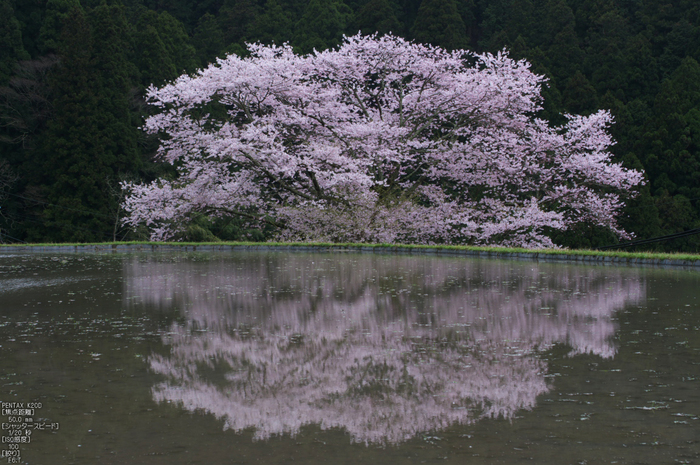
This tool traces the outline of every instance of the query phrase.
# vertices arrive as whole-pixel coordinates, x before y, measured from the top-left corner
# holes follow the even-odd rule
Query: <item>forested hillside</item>
[[[229,53],[246,54],[245,42],[290,43],[300,54],[337,46],[344,34],[390,32],[416,41],[454,49],[495,52],[507,47],[512,57],[528,59],[536,72],[549,78],[542,115],[553,124],[561,124],[566,113],[586,115],[605,108],[614,114],[615,156],[628,167],[646,171],[647,184],[626,209],[621,225],[641,240],[700,227],[700,2],[691,0],[423,0],[0,0],[0,230],[2,241],[98,241],[144,238],[142,231],[129,231],[120,224],[121,180],[150,180],[171,174],[153,158],[159,141],[139,129],[150,110],[143,99],[147,86],[159,86],[184,73],[190,73]],[[189,228],[186,239],[264,239],[264,232],[244,230],[237,222],[201,220]],[[575,247],[596,247],[617,242],[610,232],[585,228],[553,236],[558,244]],[[659,251],[700,251],[700,235],[652,245]]]

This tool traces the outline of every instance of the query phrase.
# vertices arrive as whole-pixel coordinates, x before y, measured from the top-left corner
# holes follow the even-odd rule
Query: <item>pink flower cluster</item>
[[[149,90],[150,103],[162,111],[146,120],[147,132],[162,134],[161,157],[176,167],[178,175],[174,180],[161,179],[148,185],[124,184],[130,193],[124,204],[128,225],[148,225],[154,240],[170,239],[195,216],[240,216],[256,224],[267,222],[277,226],[280,240],[497,244],[531,247],[552,247],[546,229],[564,230],[580,222],[608,227],[622,237],[628,237],[615,223],[624,197],[642,183],[642,174],[612,162],[608,149],[613,142],[606,130],[613,118],[604,110],[588,117],[570,116],[566,125],[554,128],[534,116],[540,108],[540,90],[545,78],[531,73],[528,62],[511,60],[505,53],[480,55],[411,43],[395,36],[349,36],[339,48],[300,57],[288,46],[249,45],[251,57],[230,56],[192,76],[182,76],[170,85]]]

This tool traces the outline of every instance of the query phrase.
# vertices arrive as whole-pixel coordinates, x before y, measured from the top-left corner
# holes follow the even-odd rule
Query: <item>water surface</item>
[[[61,426],[58,430],[35,430],[30,444],[21,445],[21,463],[134,463],[155,464],[224,463],[520,463],[698,463],[700,459],[700,280],[698,271],[592,266],[443,257],[343,253],[235,252],[198,254],[0,255],[0,402],[42,402],[34,420]]]

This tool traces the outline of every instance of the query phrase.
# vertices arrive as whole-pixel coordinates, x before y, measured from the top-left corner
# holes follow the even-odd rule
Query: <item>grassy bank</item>
[[[669,261],[700,262],[700,255],[681,253],[677,254],[663,253],[554,249],[535,249],[492,247],[481,247],[446,245],[371,244],[339,243],[232,242],[133,242],[79,243],[49,243],[0,245],[0,250],[24,250],[28,251],[46,248],[54,249],[77,249],[86,250],[91,248],[108,250],[113,249],[173,249],[182,248],[186,250],[201,248],[207,249],[248,248],[274,248],[327,249],[375,251],[400,252],[398,251],[475,255],[509,256],[514,254],[521,257],[528,255],[539,258],[550,256],[553,260],[559,257],[572,259],[576,257],[606,261],[613,259],[617,261]]]

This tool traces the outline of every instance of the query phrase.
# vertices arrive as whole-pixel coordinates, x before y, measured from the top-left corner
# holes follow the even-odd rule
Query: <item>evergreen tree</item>
[[[507,33],[504,33],[506,20],[509,16],[510,8],[512,0],[478,0],[478,6],[481,11],[481,19],[479,26],[481,33],[479,44],[480,48],[487,51],[494,51],[494,38],[499,35],[503,38],[499,39],[500,45],[496,46],[496,50],[500,49],[506,43],[510,40]]]
[[[199,20],[206,14],[216,17],[224,3],[224,0],[189,0],[191,4],[192,12],[189,22],[185,22],[185,20],[181,19],[187,26],[187,24],[194,25],[199,24]]]
[[[650,124],[650,130],[647,134],[648,157],[644,164],[650,168],[658,183],[672,194],[681,193],[691,197],[700,197],[700,65],[693,58],[686,58],[667,80],[663,83],[654,105],[655,115]]]
[[[628,100],[642,99],[652,102],[654,96],[658,93],[659,79],[659,70],[657,58],[653,55],[651,42],[644,34],[640,33],[628,39],[624,52],[625,62],[624,71],[626,86],[625,91],[625,95]]]
[[[135,31],[132,35],[133,49],[134,53],[132,61],[138,67],[141,77],[141,86],[146,87],[152,84],[159,85],[166,81],[174,79],[181,74],[194,71],[198,64],[195,48],[189,43],[189,39],[182,24],[167,12],[157,13],[153,11],[143,11],[138,18]]]
[[[693,58],[686,58],[663,84],[654,104],[654,112],[646,124],[646,131],[635,148],[637,153],[643,154],[642,161],[651,180],[651,187],[662,222],[662,228],[667,234],[697,227],[697,219],[700,214],[700,65]]]
[[[582,72],[584,56],[576,30],[576,20],[573,12],[564,0],[550,0],[542,6],[541,15],[544,19],[541,24],[532,27],[530,37],[533,42],[539,44],[546,44],[544,50],[548,57],[552,74],[552,78],[556,80],[558,85],[562,86],[576,74]]]
[[[222,54],[224,47],[223,35],[215,16],[207,13],[199,19],[192,38],[192,43],[195,48],[199,66],[204,67],[208,64],[214,62],[218,56]]]
[[[455,0],[423,0],[418,11],[418,14],[412,29],[412,35],[415,40],[424,43],[428,43],[442,47],[449,50],[464,49],[468,47],[468,38],[466,34],[466,27],[460,15]]]
[[[137,23],[135,32],[132,36],[134,54],[132,60],[139,69],[141,87],[147,87],[152,84],[159,85],[168,80],[172,80],[178,76],[177,69],[157,29],[157,13],[150,11],[142,14]]]
[[[131,86],[130,66],[126,59],[128,51],[127,28],[122,12],[118,7],[100,6],[91,13],[92,27],[82,10],[74,8],[63,21],[58,49],[61,62],[51,78],[53,101],[53,115],[43,139],[44,165],[44,228],[31,230],[28,238],[58,241],[98,241],[111,238],[117,218],[112,215],[112,206],[117,200],[109,195],[108,182],[122,172],[138,169],[139,161],[136,145],[136,125],[129,107],[128,97]]]
[[[589,31],[588,42],[590,46],[585,66],[591,82],[598,92],[604,93],[608,90],[618,93],[618,97],[625,99],[624,90],[627,85],[624,72],[626,60],[623,51],[626,47],[626,41],[629,37],[628,24],[617,9],[610,9],[595,20],[593,29]]]
[[[310,0],[301,18],[297,24],[294,40],[294,45],[303,53],[309,53],[313,50],[324,50],[335,46],[339,44],[352,18],[352,11],[342,1],[334,0]]]
[[[586,77],[578,70],[574,75],[567,80],[563,93],[563,105],[567,112],[575,114],[590,114],[598,110],[598,105],[596,92]]]
[[[30,59],[23,46],[20,25],[16,18],[10,0],[0,0],[0,232],[9,230],[7,222],[11,223],[17,212],[17,201],[9,196],[10,191],[16,186],[19,176],[18,168],[24,158],[21,152],[21,145],[17,144],[30,130],[29,124],[25,124],[31,106],[24,102],[17,81],[14,88],[9,86],[13,71],[20,69],[19,61]]]
[[[18,61],[30,59],[29,54],[24,50],[20,25],[15,16],[10,0],[0,0],[0,87],[7,84],[14,68]]]
[[[17,66],[8,86],[0,88],[0,158],[7,160],[10,169],[18,178],[13,190],[25,198],[11,196],[3,207],[1,220],[5,222],[3,229],[13,237],[24,238],[28,224],[36,228],[43,223],[39,220],[34,224],[37,203],[25,199],[41,198],[39,188],[46,182],[42,169],[45,157],[41,150],[42,138],[52,114],[52,94],[48,77],[59,61],[55,55],[32,60],[23,61]]]
[[[50,53],[56,53],[60,47],[62,30],[64,25],[72,13],[76,10],[81,11],[83,10],[79,0],[48,0],[44,14],[39,35],[39,46],[43,54]]]
[[[42,167],[43,178],[44,224],[29,228],[29,240],[76,241],[86,241],[103,240],[102,232],[106,229],[101,217],[94,215],[100,212],[100,204],[103,200],[101,178],[100,160],[96,158],[90,149],[98,146],[98,141],[92,138],[98,133],[96,115],[98,108],[95,83],[100,82],[92,64],[92,37],[87,19],[80,8],[76,7],[63,16],[58,24],[52,21],[51,46],[58,51],[61,61],[60,67],[53,73],[51,81],[53,93],[57,96],[53,101],[54,115],[43,138],[43,149],[45,161]]]
[[[136,87],[137,70],[128,59],[130,55],[129,29],[122,7],[101,5],[91,12],[91,20],[93,44],[93,64],[96,74],[100,77],[98,100],[100,111],[98,118],[101,156],[112,171],[123,172],[135,171],[139,169],[140,161],[136,145],[139,122],[132,111],[130,97],[132,89]]]
[[[246,41],[252,40],[251,31],[260,12],[256,0],[225,0],[218,15],[219,23],[226,45],[237,44],[241,45]]]
[[[469,46],[472,47],[478,42],[478,20],[479,16],[477,7],[474,0],[458,0],[457,5],[458,11],[462,20],[466,27],[465,33]]]
[[[258,15],[255,20],[251,33],[251,38],[257,41],[268,44],[275,43],[279,45],[292,40],[294,27],[293,12],[286,8],[284,4],[278,0],[267,0],[262,14]]]
[[[700,35],[700,27],[695,27],[683,17],[678,23],[676,23],[666,37],[666,44],[663,52],[659,58],[659,63],[662,76],[666,77],[678,67],[683,59],[687,56],[694,57],[696,60],[700,58],[698,55],[698,39]]]
[[[396,0],[399,8],[398,13],[398,19],[402,25],[405,36],[408,37],[411,29],[415,21],[421,2],[421,0]]]
[[[189,37],[183,24],[167,12],[163,12],[158,15],[156,23],[156,28],[161,39],[175,67],[177,75],[193,72],[197,67],[197,61],[195,48],[191,45]]]
[[[19,168],[24,162],[28,162],[30,167],[35,168],[36,162],[32,155],[36,146],[36,139],[44,130],[51,114],[51,89],[48,82],[49,75],[58,62],[58,57],[50,56],[34,60],[23,61],[16,66],[8,85],[0,88],[0,126],[3,130],[0,134],[0,150],[5,153],[14,151],[13,146],[21,153],[14,164],[14,168],[19,170],[23,179],[29,178],[29,173]]]
[[[542,31],[543,27],[541,18],[537,18],[538,24],[535,23],[537,14],[543,15],[543,12],[537,9],[531,0],[511,0],[506,11],[504,16],[500,20],[502,24],[502,30],[509,46],[513,39],[522,36],[528,39],[528,42],[543,45],[549,44],[550,40],[544,40],[535,33]]]
[[[359,31],[366,35],[374,33],[385,34],[390,33],[398,34],[402,32],[402,27],[396,13],[398,6],[390,0],[370,0],[360,7],[355,16],[353,32]]]
[[[45,15],[46,0],[34,1],[25,1],[9,0],[14,9],[15,16],[21,27],[23,46],[32,59],[40,56],[40,46],[39,39],[43,16]]]

